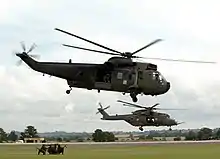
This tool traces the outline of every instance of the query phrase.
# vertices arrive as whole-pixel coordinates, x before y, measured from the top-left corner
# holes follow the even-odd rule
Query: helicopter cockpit
[[[166,118],[170,118],[170,115],[169,115],[165,113],[159,113],[160,115],[165,117]]]
[[[161,84],[161,85],[165,85],[166,81],[166,80],[162,75],[160,72],[156,71],[154,72],[153,72],[152,76],[153,80],[154,80]]]

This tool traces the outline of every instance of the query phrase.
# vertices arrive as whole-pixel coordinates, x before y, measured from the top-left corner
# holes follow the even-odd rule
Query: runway
[[[70,142],[64,143],[66,142],[61,142],[58,144],[67,145],[143,145],[164,144],[198,144],[215,143],[220,143],[220,140],[203,140],[201,141],[152,141],[128,142]],[[4,143],[0,143],[0,145],[42,145],[43,143]],[[54,144],[59,142],[54,142],[56,143],[45,143],[43,144]]]

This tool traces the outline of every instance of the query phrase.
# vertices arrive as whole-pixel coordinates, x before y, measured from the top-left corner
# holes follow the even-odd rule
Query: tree
[[[16,141],[18,139],[18,135],[16,135],[15,131],[11,131],[9,135],[8,136],[8,140],[11,141]]]
[[[147,137],[146,135],[146,140],[153,140],[154,138],[153,137],[148,135]]]
[[[134,140],[134,136],[131,132],[129,135],[129,138],[132,140]]]
[[[92,135],[93,141],[98,142],[104,142],[104,135],[102,130],[100,129],[96,129],[94,133]]]
[[[70,138],[64,137],[63,140],[65,142],[70,142]]]
[[[114,142],[115,141],[115,137],[113,133],[111,132],[106,132],[108,131],[104,132],[100,129],[96,129],[94,133],[92,135],[93,141],[98,142]]]
[[[212,129],[208,128],[204,128],[200,129],[200,131],[198,133],[198,139],[201,140],[207,140],[211,138],[212,136]]]
[[[219,139],[220,139],[220,127],[216,133],[216,138]]]
[[[115,137],[113,133],[111,132],[104,132],[103,136],[104,134],[104,141],[107,142],[114,142],[115,141]]]
[[[196,140],[197,136],[197,135],[194,131],[190,130],[188,133],[187,135],[186,133],[185,140]]]
[[[36,130],[34,126],[27,126],[25,130],[23,130],[25,131],[21,133],[21,135],[20,139],[29,138],[40,137],[36,134],[38,134],[37,129]]]
[[[58,142],[62,142],[64,140],[60,137],[58,137],[57,140]]]
[[[145,140],[146,138],[146,136],[144,135],[140,135],[139,138],[139,140]]]
[[[2,141],[7,141],[7,133],[2,129],[4,128],[0,128],[0,143],[4,142]]]

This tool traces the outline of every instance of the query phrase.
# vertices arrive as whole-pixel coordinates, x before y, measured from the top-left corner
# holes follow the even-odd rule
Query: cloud
[[[13,129],[22,130],[28,124],[34,124],[41,132],[58,130],[73,131],[92,131],[98,127],[107,130],[136,130],[138,129],[122,121],[102,121],[100,114],[96,115],[98,100],[105,106],[112,105],[107,111],[111,114],[120,114],[129,113],[135,109],[124,107],[115,101],[118,99],[131,101],[129,95],[124,96],[117,92],[91,91],[74,88],[70,95],[66,95],[65,91],[68,87],[66,81],[58,78],[45,76],[30,69],[23,63],[21,67],[15,67],[15,62],[19,59],[13,55],[11,51],[22,51],[19,42],[24,40],[28,48],[34,42],[38,46],[32,53],[41,55],[40,61],[62,61],[67,62],[70,57],[74,62],[102,63],[112,56],[77,50],[61,46],[62,43],[103,50],[93,45],[54,30],[55,27],[61,28],[120,51],[134,51],[157,38],[163,38],[163,41],[139,53],[138,56],[197,60],[220,61],[218,39],[220,33],[218,28],[220,24],[217,19],[219,14],[218,1],[171,1],[141,1],[137,3],[133,1],[106,1],[96,0],[92,2],[84,1],[33,1],[22,0],[18,1],[2,1],[0,8],[0,45],[1,49],[0,68],[0,102],[0,123],[4,129],[8,131]],[[219,65],[179,63],[148,60],[148,62],[156,63],[160,71],[171,84],[171,89],[167,94],[155,97],[139,96],[139,103],[145,105],[152,105],[159,101],[161,108],[186,108],[189,110],[179,111],[167,111],[174,118],[181,121],[187,122],[177,128],[199,127],[204,126],[215,127],[219,117],[220,110],[219,105],[220,84]],[[144,129],[159,129],[153,127]]]

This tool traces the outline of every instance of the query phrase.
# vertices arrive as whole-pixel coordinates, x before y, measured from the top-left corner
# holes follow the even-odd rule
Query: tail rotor
[[[22,42],[20,43],[23,51],[21,52],[16,52],[12,53],[19,57],[23,55],[23,56],[27,56],[38,59],[40,58],[40,56],[35,54],[30,54],[29,56],[29,53],[33,51],[36,47],[37,45],[34,43],[32,44],[28,51],[26,51],[26,47],[24,42]],[[15,63],[17,64],[15,65],[20,66],[22,64],[22,60],[21,59]]]
[[[103,107],[101,103],[99,101],[98,105],[99,103],[100,109],[99,107],[97,112],[95,113],[97,114],[101,112],[99,111],[103,111],[111,107],[110,106],[110,105],[104,108]]]

